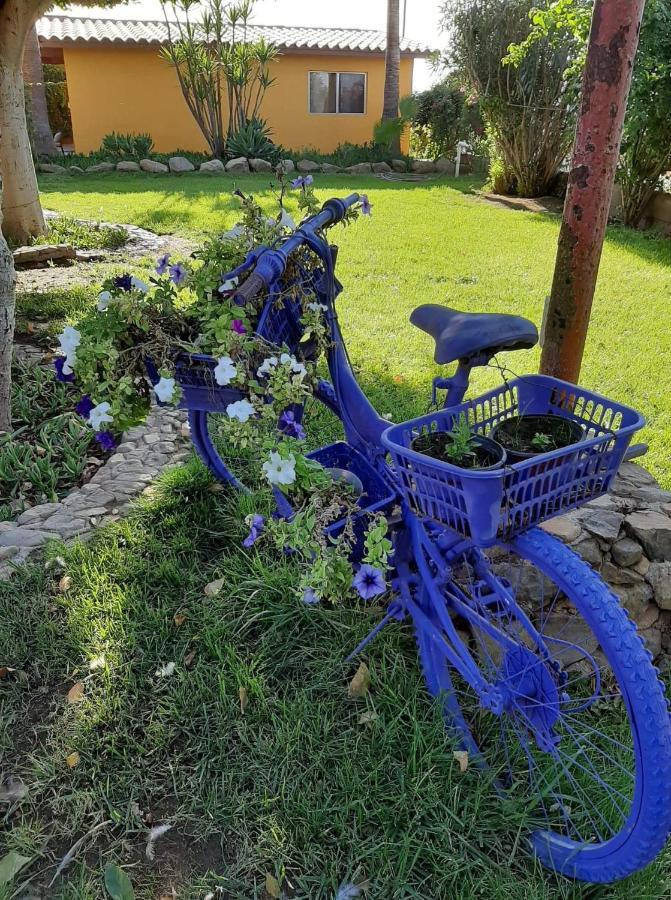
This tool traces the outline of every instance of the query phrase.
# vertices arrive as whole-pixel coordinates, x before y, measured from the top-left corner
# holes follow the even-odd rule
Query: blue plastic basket
[[[213,372],[218,360],[208,355],[181,353],[175,357],[175,378],[183,392],[179,406],[186,409],[220,413],[225,412],[228,405],[247,396],[235,388],[217,385]],[[303,335],[303,326],[301,322],[302,311],[300,301],[285,298],[279,301],[270,297],[266,301],[255,333],[266,341],[278,347],[286,347],[294,353]],[[147,373],[152,384],[156,384],[160,377],[153,360],[146,360]]]
[[[354,540],[350,559],[356,562],[360,561],[365,551],[365,532],[373,515],[386,512],[394,503],[396,496],[379,474],[361,453],[346,443],[338,442],[315,450],[306,456],[317,461],[325,468],[342,469],[353,473],[363,484],[363,492],[357,502],[360,509],[349,518],[353,528]],[[279,514],[285,518],[292,518],[294,509],[284,494],[276,489],[274,491]],[[348,519],[341,519],[334,522],[324,529],[326,535],[334,540],[341,534],[347,524]]]
[[[585,389],[550,377],[533,375],[519,378],[470,401],[391,427],[384,432],[382,439],[392,458],[403,495],[415,513],[440,521],[481,546],[489,546],[585,503],[607,492],[634,434],[644,426],[644,419],[638,412]],[[462,414],[466,414],[472,431],[487,435],[498,422],[515,415],[552,414],[572,419],[583,427],[584,437],[582,442],[495,470],[485,471],[464,469],[411,450],[411,442],[421,434],[433,431],[449,431]]]

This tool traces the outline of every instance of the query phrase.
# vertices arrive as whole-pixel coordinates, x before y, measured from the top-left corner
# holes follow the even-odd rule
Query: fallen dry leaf
[[[378,714],[374,710],[370,710],[365,712],[360,715],[358,720],[358,724],[362,725],[371,724],[379,718]]]
[[[405,380],[405,376],[401,375],[394,375],[393,378],[394,383],[399,384],[403,383]]]
[[[190,668],[194,661],[196,656],[196,650],[192,650],[184,659],[184,664],[185,668]]]
[[[58,589],[60,593],[65,593],[71,588],[72,584],[72,577],[68,575],[64,575],[58,582]]]
[[[276,900],[281,897],[281,889],[278,881],[271,873],[267,873],[265,880],[265,890],[268,895]]]
[[[362,662],[357,670],[348,687],[348,696],[351,698],[359,698],[364,696],[368,693],[371,683],[369,670],[366,664]]]
[[[453,751],[453,758],[459,763],[460,771],[462,774],[466,772],[468,768],[469,762],[469,755],[467,751]]]
[[[83,682],[79,681],[73,685],[67,693],[67,701],[72,704],[79,702],[83,699],[84,695],[84,686]]]
[[[105,664],[105,658],[104,654],[94,658],[89,662],[89,671],[94,672],[104,668]]]
[[[0,802],[15,802],[23,799],[28,793],[28,788],[20,777],[9,775],[0,786]]]
[[[219,482],[215,482],[208,487],[208,491],[212,493],[217,493],[222,492],[226,489],[223,484]]]
[[[181,613],[176,613],[173,618],[174,623],[176,627],[181,627],[187,619],[186,615]]]
[[[213,581],[207,584],[204,589],[205,596],[214,597],[220,593],[224,585],[225,579],[221,578]]]
[[[239,697],[241,713],[244,714],[248,704],[248,692],[246,688],[241,686],[239,689]]]
[[[79,764],[80,760],[80,755],[76,750],[67,756],[65,760],[67,764],[70,768],[74,768]]]

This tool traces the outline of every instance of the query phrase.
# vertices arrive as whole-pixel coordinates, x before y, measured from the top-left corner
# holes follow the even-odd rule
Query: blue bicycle
[[[516,378],[482,396],[464,402],[472,368],[488,364],[500,351],[533,347],[539,338],[533,322],[511,315],[469,314],[430,304],[417,308],[411,320],[436,339],[436,363],[457,365],[454,375],[434,381],[434,407],[437,390],[447,390],[443,408],[395,426],[378,415],[358,384],[348,358],[334,303],[340,288],[334,274],[336,253],[323,236],[325,228],[341,220],[358,196],[331,200],[279,247],[250,253],[238,293],[241,303],[266,292],[269,296],[257,330],[265,339],[301,354],[300,310],[289,300],[278,303],[272,294],[293,252],[307,246],[319,261],[311,282],[324,306],[332,344],[327,358],[331,380],[319,382],[315,396],[341,420],[347,442],[317,450],[314,457],[352,469],[364,485],[362,509],[401,508],[390,520],[394,551],[393,597],[382,620],[353,654],[359,653],[383,626],[403,619],[412,625],[428,690],[442,703],[448,732],[472,764],[488,770],[497,792],[527,797],[530,848],[546,866],[565,875],[595,883],[622,879],[649,863],[662,848],[671,829],[671,728],[665,695],[649,653],[618,599],[584,561],[537,525],[607,492],[643,421],[638,412],[571,384],[538,375]],[[559,416],[579,431],[580,439],[564,447],[487,469],[466,469],[417,451],[418,437],[448,431],[465,418],[471,432],[486,438],[497,425],[519,414]],[[196,449],[217,477],[237,487],[243,487],[216,438],[217,419],[233,398],[230,389],[217,387],[211,377],[212,359],[191,356],[177,367]]]

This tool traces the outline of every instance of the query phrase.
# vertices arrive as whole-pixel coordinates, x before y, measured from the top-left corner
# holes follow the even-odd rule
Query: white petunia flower
[[[279,225],[287,228],[293,231],[296,229],[296,224],[291,216],[287,212],[286,210],[282,209]]]
[[[294,455],[290,453],[287,458],[283,458],[278,452],[274,451],[270,453],[270,459],[261,466],[267,479],[271,485],[290,485],[294,483],[296,479],[295,467],[296,461]]]
[[[71,375],[73,372],[76,359],[76,355],[74,349],[65,354],[62,370],[63,375]]]
[[[296,360],[295,356],[285,353],[283,353],[280,358],[280,364],[290,364],[292,373],[297,374],[303,377],[307,374],[307,370],[304,365]]]
[[[271,374],[272,370],[278,365],[278,360],[276,356],[272,356],[267,358],[257,370],[257,377],[262,377],[267,374]]]
[[[103,402],[93,407],[89,414],[89,423],[94,431],[100,431],[103,424],[112,422],[113,418],[112,416],[108,414],[111,407],[109,402]]]
[[[239,280],[237,276],[230,279],[225,280],[218,288],[218,292],[222,294],[227,293],[234,290],[238,286]]]
[[[69,352],[74,352],[81,342],[81,333],[75,328],[71,326],[66,326],[58,337],[58,338],[61,349],[66,356]]]
[[[213,371],[216,383],[221,386],[227,385],[237,376],[237,369],[232,360],[229,356],[220,357],[217,365]]]
[[[97,310],[100,312],[104,312],[108,307],[112,299],[112,294],[108,291],[103,291],[98,295]]]
[[[240,224],[236,224],[234,227],[225,232],[222,236],[222,240],[234,240],[239,237],[243,235],[245,231],[244,227]]]
[[[149,286],[146,282],[134,276],[131,279],[131,284],[133,288],[142,292],[143,293],[147,293],[149,289]]]
[[[227,416],[232,419],[237,419],[239,422],[244,423],[248,421],[251,416],[255,413],[255,408],[248,400],[243,399],[230,404],[226,407]]]
[[[316,302],[312,302],[307,305],[308,310],[314,312],[323,311],[327,311],[327,306],[321,303]]]
[[[165,403],[169,403],[173,398],[175,390],[175,379],[171,378],[161,377],[159,381],[154,386],[154,391],[159,401]]]

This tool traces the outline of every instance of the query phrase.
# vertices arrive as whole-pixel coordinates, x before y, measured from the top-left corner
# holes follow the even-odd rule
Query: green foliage
[[[416,107],[412,122],[411,147],[414,154],[422,158],[454,157],[457,141],[464,140],[471,143],[483,133],[483,127],[477,104],[469,96],[464,86],[457,81],[452,75],[423,92],[415,94]]]
[[[536,433],[531,441],[531,445],[536,451],[545,452],[555,448],[555,442],[552,437],[542,433]]]
[[[119,134],[112,132],[103,137],[101,144],[100,152],[116,159],[129,158],[140,159],[148,157],[153,147],[153,138],[148,134]]]
[[[127,232],[121,226],[110,226],[97,223],[92,224],[81,222],[67,216],[48,219],[48,233],[34,239],[34,244],[61,243],[68,244],[78,249],[117,249],[125,244],[128,238]]]
[[[106,889],[112,900],[135,900],[135,895],[130,878],[126,872],[119,866],[110,863],[105,868],[104,879]]]
[[[417,111],[417,102],[414,96],[410,95],[400,99],[399,105],[399,114],[396,118],[380,120],[374,127],[374,144],[384,146],[389,153],[394,147],[398,148],[403,134],[412,123]]]
[[[271,130],[265,120],[255,117],[229,136],[226,147],[228,157],[261,158],[276,165],[282,157],[281,148],[274,144],[271,138]]]
[[[389,148],[385,145],[373,141],[363,144],[355,144],[348,142],[340,143],[331,153],[324,153],[312,147],[306,147],[288,151],[288,157],[297,160],[305,158],[321,163],[329,163],[344,168],[363,162],[380,162],[389,160]]]
[[[72,386],[55,381],[52,366],[18,364],[13,367],[11,406],[14,431],[0,437],[0,519],[11,518],[17,505],[54,500],[68,492],[79,480],[88,463],[87,458],[93,449],[93,432],[72,410],[80,395]]]
[[[65,135],[72,135],[72,128],[65,69],[63,65],[43,64],[44,82],[50,128],[54,134],[60,132]]]
[[[445,452],[449,459],[457,464],[461,463],[472,451],[473,442],[473,436],[466,415],[462,413],[454,424],[450,432],[451,440],[445,447]]]

